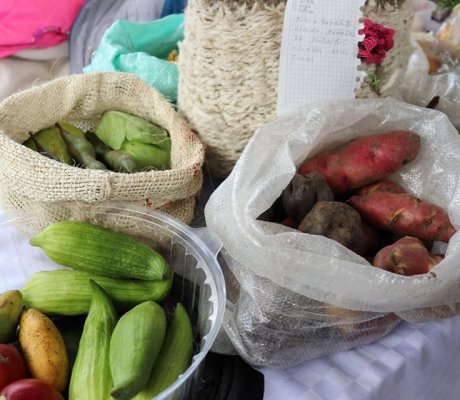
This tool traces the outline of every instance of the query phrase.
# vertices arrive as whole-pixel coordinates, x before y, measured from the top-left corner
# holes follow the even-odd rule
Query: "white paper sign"
[[[357,58],[358,50],[358,43],[362,40],[362,36],[358,32],[362,25],[360,20],[363,16],[361,8],[366,0],[288,0],[285,13],[280,60],[280,68],[278,94],[278,115],[282,116],[298,109],[315,100],[342,99],[353,99],[355,90],[358,86],[357,79],[359,75],[357,68],[361,61]]]

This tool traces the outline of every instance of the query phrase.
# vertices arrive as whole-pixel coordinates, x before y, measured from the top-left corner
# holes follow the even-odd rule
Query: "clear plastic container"
[[[412,31],[417,32],[425,31],[427,30],[434,11],[437,9],[437,5],[435,2],[428,0],[414,0],[413,5],[414,15],[414,19],[412,27]]]
[[[204,358],[210,349],[220,328],[224,311],[226,295],[223,275],[216,257],[220,247],[205,228],[193,229],[166,214],[142,208],[134,209],[95,206],[83,207],[76,212],[70,210],[67,219],[76,220],[83,220],[128,233],[141,238],[158,248],[171,264],[176,276],[173,288],[175,295],[183,304],[191,317],[197,348],[190,367],[175,383],[155,398],[155,400],[180,400],[189,398],[195,382],[199,379]],[[0,217],[0,273],[0,292],[11,289],[20,289],[29,276],[38,271],[55,269],[60,267],[48,259],[41,249],[30,246],[27,239],[53,221],[47,218],[38,209],[28,214],[17,217],[6,214]]]

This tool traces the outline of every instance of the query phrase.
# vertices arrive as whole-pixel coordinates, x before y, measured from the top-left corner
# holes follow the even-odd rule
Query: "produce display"
[[[120,111],[111,110],[104,112],[94,132],[89,131],[85,132],[72,124],[64,121],[57,122],[54,126],[46,128],[34,134],[29,133],[30,137],[24,145],[48,157],[64,163],[90,169],[109,170],[127,173],[150,169],[170,169],[170,162],[171,140],[167,131],[160,127],[139,117]]]
[[[412,132],[397,130],[359,138],[335,148],[322,152],[302,162],[297,173],[272,208],[261,217],[299,230],[305,233],[324,236],[367,258],[375,267],[403,275],[413,275],[427,273],[444,258],[442,254],[429,254],[433,241],[447,242],[456,231],[445,210],[438,206],[410,194],[399,184],[387,179],[416,158],[423,144],[419,136]]]
[[[50,225],[30,239],[30,243],[41,248],[50,259],[70,269],[37,272],[31,276],[21,290],[13,290],[0,294],[0,399],[10,400],[29,399],[45,400],[132,399],[151,399],[171,385],[191,364],[194,340],[190,318],[184,307],[172,297],[168,296],[173,285],[173,271],[161,254],[137,238],[86,222],[60,221]],[[164,309],[159,302],[166,299],[175,304],[174,313],[169,307]],[[85,320],[79,326],[78,318]]]

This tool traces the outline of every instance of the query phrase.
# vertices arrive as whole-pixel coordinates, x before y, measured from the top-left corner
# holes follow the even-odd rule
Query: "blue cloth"
[[[91,61],[91,56],[98,47],[102,37],[108,28],[117,20],[121,19],[129,21],[142,22],[152,21],[160,18],[164,12],[164,6],[165,0],[87,0],[86,4],[82,7],[72,27],[69,40],[69,67],[71,73],[81,73],[84,66],[88,65]]]
[[[117,71],[134,73],[161,92],[167,98],[172,102],[177,101],[178,69],[176,63],[165,61],[170,51],[177,50],[177,43],[183,39],[183,30],[184,14],[174,14],[151,22],[133,22],[122,20],[117,21],[106,31],[96,52],[93,57],[91,64],[84,68],[84,72]]]
[[[186,0],[164,0],[164,4],[161,16],[163,17],[171,14],[182,13],[183,13],[186,6],[187,2]]]

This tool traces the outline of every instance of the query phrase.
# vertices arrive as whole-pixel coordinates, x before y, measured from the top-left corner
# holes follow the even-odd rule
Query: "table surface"
[[[446,320],[413,325],[403,322],[387,336],[374,343],[336,354],[307,362],[295,367],[282,370],[263,370],[265,377],[265,391],[264,400],[395,400],[458,400],[460,396],[460,321],[460,315]]]

